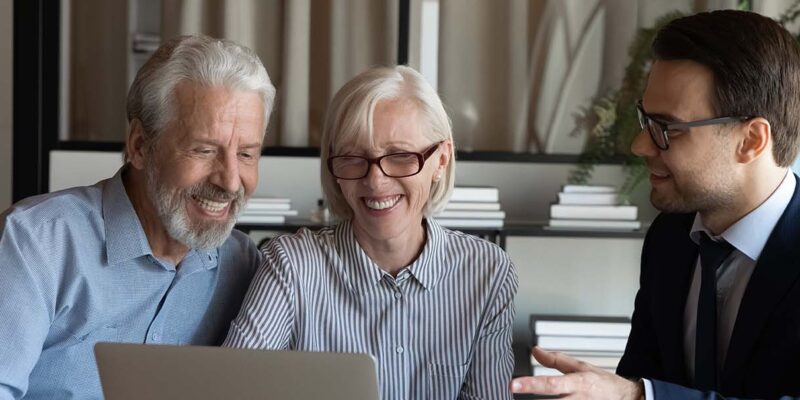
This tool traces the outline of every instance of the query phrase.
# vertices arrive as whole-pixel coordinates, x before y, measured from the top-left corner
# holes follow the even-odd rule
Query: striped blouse
[[[306,351],[361,352],[372,354],[377,361],[379,385],[382,399],[510,399],[509,383],[513,368],[513,359],[511,346],[514,296],[518,287],[515,268],[506,254],[494,244],[467,234],[442,228],[435,221],[427,220],[427,244],[418,258],[394,277],[379,268],[357,244],[350,221],[314,232],[305,229],[272,240],[262,249],[264,260],[251,285],[238,316],[231,325],[225,346],[266,349],[290,349]]]

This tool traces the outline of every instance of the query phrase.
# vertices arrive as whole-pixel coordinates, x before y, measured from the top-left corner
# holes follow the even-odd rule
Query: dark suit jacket
[[[688,238],[695,214],[660,214],[648,231],[643,247],[639,290],[636,297],[631,332],[624,355],[617,369],[619,376],[651,378],[657,399],[691,399],[716,398],[720,396],[759,398],[777,398],[783,395],[800,396],[800,278],[800,181],[793,197],[771,234],[760,256],[744,294],[732,334],[726,360],[721,372],[719,394],[705,393],[689,388],[691,380],[684,365],[683,324],[684,310],[699,248]]]

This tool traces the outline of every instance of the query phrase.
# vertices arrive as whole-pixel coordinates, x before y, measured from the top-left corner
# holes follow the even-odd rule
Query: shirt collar
[[[442,249],[446,233],[442,227],[432,219],[427,219],[424,221],[427,235],[426,242],[422,251],[418,258],[408,267],[409,271],[426,290],[431,290],[438,282],[444,269],[443,262],[440,258],[443,253]]]
[[[354,289],[358,292],[368,291],[372,287],[379,284],[387,273],[371,260],[358,243],[353,232],[351,220],[346,220],[335,227],[335,233],[343,263],[343,268],[348,272]],[[433,219],[426,219],[425,223],[427,235],[423,250],[419,256],[406,270],[427,290],[431,290],[438,282],[444,269],[440,256],[446,232]]]
[[[757,261],[772,231],[791,200],[796,186],[796,178],[790,170],[773,194],[759,206],[731,226],[718,237],[714,237],[703,224],[701,216],[697,213],[691,230],[690,237],[695,243],[699,243],[701,231],[716,239],[722,238],[753,261]]]
[[[107,258],[109,265],[147,255],[152,255],[151,249],[140,222],[125,189],[122,178],[126,166],[122,166],[112,178],[103,181],[102,196],[103,217],[105,230]]]

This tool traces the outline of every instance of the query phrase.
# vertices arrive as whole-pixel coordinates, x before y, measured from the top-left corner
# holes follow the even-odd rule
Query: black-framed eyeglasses
[[[421,153],[413,152],[401,152],[389,154],[374,158],[351,155],[333,156],[328,158],[327,162],[328,170],[335,178],[349,180],[356,180],[366,177],[372,164],[376,164],[384,175],[394,178],[400,178],[412,176],[418,174],[422,169],[425,163],[435,152],[443,141],[439,141]]]
[[[687,122],[675,122],[675,123],[664,121],[645,112],[642,105],[642,101],[638,100],[636,106],[639,122],[642,129],[647,131],[652,140],[657,147],[662,150],[669,150],[669,141],[670,131],[684,131],[688,128],[744,121],[753,118],[749,116],[737,116],[719,117]]]

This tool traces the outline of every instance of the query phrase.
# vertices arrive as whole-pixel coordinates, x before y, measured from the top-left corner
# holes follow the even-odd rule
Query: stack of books
[[[499,190],[495,187],[481,187],[461,186],[454,189],[449,202],[444,210],[434,215],[437,222],[444,227],[455,228],[502,228],[504,224],[505,212],[501,210],[499,199]]]
[[[297,216],[299,211],[291,209],[291,200],[287,198],[259,198],[253,197],[248,202],[239,217],[237,222],[241,224],[284,224],[287,216]]]
[[[132,50],[137,53],[152,53],[160,46],[161,42],[161,38],[159,34],[149,33],[134,33],[132,40]]]
[[[587,316],[540,315],[531,315],[530,325],[533,336],[533,343],[548,351],[558,351],[591,364],[614,373],[623,353],[631,330],[630,320],[625,317]],[[544,376],[561,375],[559,371],[542,365],[531,355],[532,375]]]
[[[633,205],[619,205],[619,195],[614,186],[594,185],[565,185],[558,195],[558,202],[550,205],[550,213],[549,228],[560,229],[607,230],[635,230],[641,228],[641,222],[637,220],[638,208]]]

